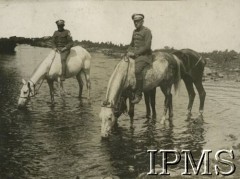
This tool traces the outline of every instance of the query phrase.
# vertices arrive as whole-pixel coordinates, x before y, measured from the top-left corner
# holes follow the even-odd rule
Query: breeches
[[[66,73],[66,61],[68,56],[70,52],[70,50],[66,50],[66,51],[60,53],[61,58],[62,70],[62,75],[65,75]]]
[[[142,74],[143,69],[148,65],[148,64],[150,64],[145,61],[135,59],[135,71],[136,79],[138,80],[142,80],[143,79]]]
[[[70,52],[70,50],[65,50],[65,51],[60,53],[61,57],[61,62],[66,62],[66,60]]]

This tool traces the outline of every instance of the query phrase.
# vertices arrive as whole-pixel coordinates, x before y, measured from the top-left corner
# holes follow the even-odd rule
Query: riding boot
[[[138,79],[136,82],[136,86],[135,97],[131,102],[131,103],[136,104],[140,102],[142,98],[143,84],[143,79]]]
[[[65,77],[66,67],[65,61],[62,61],[62,71],[61,78],[60,76],[61,81],[65,81]]]
[[[65,70],[63,66],[65,65],[62,65],[62,73],[60,79],[61,81],[65,81],[65,75],[64,70]]]

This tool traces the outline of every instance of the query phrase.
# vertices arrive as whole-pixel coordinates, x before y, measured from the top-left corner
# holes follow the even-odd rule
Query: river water
[[[91,106],[84,98],[82,106],[77,98],[78,92],[78,84],[75,78],[64,81],[65,87],[70,94],[62,101],[60,97],[56,97],[56,104],[54,108],[49,105],[50,99],[47,83],[44,82],[38,95],[32,99],[26,110],[17,110],[17,102],[22,84],[21,79],[28,79],[36,66],[48,55],[49,49],[22,45],[15,48],[17,53],[8,55],[0,54],[0,178],[77,178],[98,178],[110,176],[117,178],[135,178],[141,174],[149,171],[149,158],[148,149],[188,149],[192,151],[194,158],[199,158],[203,149],[209,149],[214,150],[210,158],[214,158],[214,152],[220,149],[234,149],[235,154],[239,154],[240,138],[240,114],[239,110],[240,102],[240,84],[232,81],[207,81],[203,83],[207,93],[203,122],[196,119],[199,101],[196,95],[193,111],[193,119],[189,120],[185,116],[188,99],[187,93],[183,82],[179,94],[173,97],[174,116],[172,121],[167,121],[165,125],[160,125],[160,118],[163,111],[163,95],[158,88],[157,93],[157,107],[158,115],[156,120],[148,120],[144,117],[145,113],[144,100],[136,106],[134,128],[130,128],[129,118],[125,116],[120,116],[119,125],[114,134],[108,141],[101,140],[100,134],[101,122],[98,117],[101,102],[105,96],[107,83],[112,72],[119,59],[113,59],[100,53],[92,53],[91,80],[92,84],[91,97],[92,95]],[[176,173],[184,166],[178,166],[171,169]],[[87,97],[86,85],[82,96]],[[161,165],[160,159],[155,162]]]

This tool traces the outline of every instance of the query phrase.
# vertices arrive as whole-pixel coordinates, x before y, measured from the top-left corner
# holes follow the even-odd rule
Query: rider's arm
[[[66,48],[69,50],[72,46],[73,48],[73,42],[72,37],[70,31],[68,31],[67,39],[68,43],[66,46]]]

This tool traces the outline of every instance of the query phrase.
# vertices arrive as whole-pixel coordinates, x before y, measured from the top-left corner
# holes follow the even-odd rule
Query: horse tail
[[[180,87],[181,77],[181,73],[183,72],[181,72],[183,69],[184,68],[182,63],[174,54],[174,57],[176,61],[177,65],[175,77],[174,84],[173,82],[175,94],[179,94],[178,93]]]
[[[207,63],[207,59],[203,57],[203,59],[202,59],[204,67],[205,67]]]

